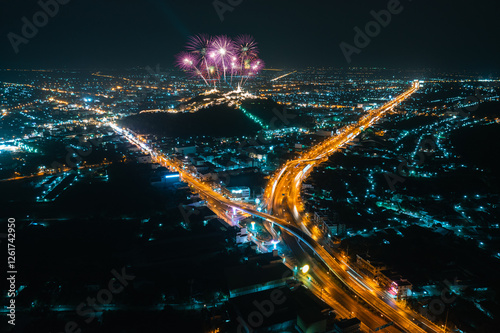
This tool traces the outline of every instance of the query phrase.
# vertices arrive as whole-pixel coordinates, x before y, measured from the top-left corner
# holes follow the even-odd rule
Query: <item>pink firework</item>
[[[192,53],[186,52],[180,52],[176,57],[176,62],[178,67],[183,70],[189,71],[195,69],[199,61],[196,55]]]
[[[176,66],[196,77],[201,77],[207,85],[213,84],[214,88],[217,88],[217,83],[233,87],[233,76],[240,78],[239,87],[251,77],[259,73],[264,68],[264,63],[258,57],[258,51],[257,44],[252,36],[246,35],[240,35],[234,40],[224,35],[212,37],[204,34],[200,34],[190,38],[186,46],[187,52],[183,52],[177,56]],[[230,81],[227,79],[230,73]]]
[[[251,64],[251,70],[254,74],[258,74],[259,73],[264,69],[265,65],[265,63],[260,59],[255,59]]]
[[[200,61],[200,70],[205,73],[205,75],[208,81],[215,77],[211,72],[209,64],[209,59],[207,59],[210,47],[213,41],[213,38],[205,34],[201,34],[190,37],[188,42],[185,48],[190,52],[197,55]]]
[[[223,34],[222,36],[216,36],[213,40],[211,47],[209,49],[209,55],[215,62],[217,64],[222,67],[223,75],[225,81],[226,79],[226,74],[231,62],[231,60],[235,54],[235,45],[233,40]]]
[[[257,57],[258,55],[258,51],[257,44],[252,36],[248,35],[241,35],[237,37],[236,37],[235,41],[236,47],[236,51],[238,55],[241,59],[251,58],[252,59]]]
[[[197,35],[190,37],[186,47],[187,50],[191,52],[199,55],[201,59],[205,58],[206,55],[212,43],[212,37],[209,36],[204,34],[199,34],[201,35]]]
[[[198,65],[200,61],[197,55],[192,53],[186,52],[180,52],[176,57],[176,62],[178,67],[183,70],[196,77],[201,77],[208,86],[208,83],[203,73],[198,69]]]
[[[214,37],[209,49],[210,54],[215,54],[216,58],[220,60],[227,60],[235,55],[235,45],[234,41],[225,35],[224,35]]]
[[[243,75],[242,76],[240,85],[242,86],[246,83],[248,79],[255,76],[259,74],[265,66],[264,62],[259,59],[255,59],[251,62],[247,61],[247,65],[245,66]]]

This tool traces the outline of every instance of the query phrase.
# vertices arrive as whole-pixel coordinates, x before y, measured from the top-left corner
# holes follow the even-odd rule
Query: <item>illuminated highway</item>
[[[345,127],[335,136],[322,142],[305,152],[295,160],[288,161],[281,169],[276,172],[269,182],[265,192],[265,201],[268,211],[277,217],[287,220],[303,233],[302,238],[310,237],[309,241],[305,243],[312,247],[329,269],[341,281],[350,288],[352,292],[376,309],[403,330],[409,330],[413,332],[433,332],[441,330],[437,326],[411,311],[401,307],[385,292],[378,289],[372,281],[368,281],[353,271],[342,258],[332,255],[316,242],[322,237],[318,228],[313,225],[303,213],[303,204],[301,200],[300,192],[303,182],[314,168],[325,161],[331,155],[347,144],[364,130],[380,120],[384,115],[409,97],[419,89],[419,82],[414,82],[411,89],[379,108],[370,112],[361,118],[356,124]],[[350,306],[360,308],[356,301],[344,302]],[[327,287],[329,283],[322,279],[323,283],[322,288]],[[357,311],[359,317],[361,311]],[[322,270],[321,266],[316,268]]]
[[[310,223],[299,213],[303,211],[300,196],[301,185],[313,168],[324,161],[337,150],[380,119],[389,111],[412,95],[419,87],[419,83],[415,82],[412,88],[386,104],[362,117],[357,124],[346,127],[336,136],[326,140],[305,152],[297,159],[289,162],[271,179],[265,193],[266,203],[269,210],[273,215],[258,211],[253,205],[231,201],[220,193],[220,189],[202,181],[197,176],[190,173],[182,162],[169,157],[150,147],[139,138],[127,130],[110,123],[109,124],[116,132],[124,136],[154,158],[157,162],[170,169],[178,172],[183,180],[206,201],[209,207],[227,222],[232,223],[227,213],[234,209],[244,213],[259,217],[282,228],[305,244],[314,252],[327,268],[315,266],[318,271],[314,273],[323,277],[319,281],[329,281],[322,275],[327,274],[333,274],[355,295],[375,309],[402,330],[413,332],[438,332],[440,328],[416,313],[401,307],[391,298],[387,297],[386,293],[375,289],[372,283],[366,281],[353,270],[340,258],[336,258],[325,249],[318,241],[318,233],[309,231]],[[361,318],[372,321],[361,313],[369,310],[364,309],[355,314]],[[329,285],[322,285],[320,290],[332,290],[331,280]],[[349,305],[359,304],[351,296]]]

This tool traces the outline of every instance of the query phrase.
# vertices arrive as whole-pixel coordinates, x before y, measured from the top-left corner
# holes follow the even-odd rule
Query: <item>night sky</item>
[[[200,33],[236,35],[243,33],[253,35],[259,43],[262,58],[268,67],[349,66],[374,66],[385,67],[457,69],[476,70],[489,74],[500,70],[500,27],[498,21],[499,10],[497,1],[427,0],[401,0],[402,12],[392,16],[392,22],[380,32],[361,53],[352,55],[352,63],[347,63],[339,46],[342,41],[354,45],[354,26],[362,28],[373,19],[369,11],[386,9],[390,0],[316,0],[304,1],[282,0],[220,0],[220,3],[234,3],[233,10],[224,12],[224,21],[220,20],[211,0],[63,0],[69,3],[60,6],[59,12],[26,44],[19,45],[19,54],[15,53],[7,36],[10,31],[21,36],[23,15],[31,22],[35,13],[41,9],[36,0],[2,0],[0,68],[124,68],[138,66],[172,66],[174,55],[180,51],[189,35]]]

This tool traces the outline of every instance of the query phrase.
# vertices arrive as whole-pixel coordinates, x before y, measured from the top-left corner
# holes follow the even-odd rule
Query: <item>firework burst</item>
[[[249,58],[252,59],[257,58],[258,54],[258,51],[257,44],[252,36],[248,35],[241,35],[235,38],[236,51],[238,55],[241,59],[245,59]]]
[[[200,62],[200,58],[193,53],[185,52],[181,52],[176,56],[177,60],[176,63],[179,68],[183,70],[192,74],[193,76],[202,78],[208,86],[208,82],[205,77],[201,70],[197,67]]]
[[[176,66],[195,77],[203,79],[206,85],[216,88],[219,86],[228,86],[233,88],[233,77],[239,80],[238,86],[243,86],[249,78],[258,74],[264,67],[264,62],[258,58],[258,51],[257,44],[252,36],[246,35],[241,35],[235,38],[234,40],[224,35],[212,37],[207,35],[201,35],[191,36],[186,46],[187,51],[179,53],[176,57]]]
[[[197,54],[203,59],[206,55],[212,43],[212,38],[209,36],[204,34],[200,34],[200,35],[193,36],[189,38],[189,42],[187,44],[186,49],[190,52]]]

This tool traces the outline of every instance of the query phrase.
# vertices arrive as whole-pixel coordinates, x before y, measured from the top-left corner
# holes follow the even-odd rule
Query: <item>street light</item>
[[[309,271],[310,267],[309,265],[304,265],[301,269],[302,273],[305,274]]]

